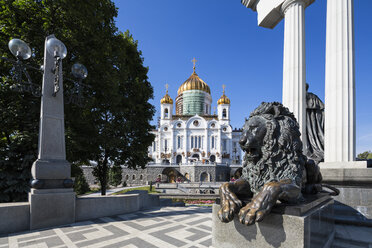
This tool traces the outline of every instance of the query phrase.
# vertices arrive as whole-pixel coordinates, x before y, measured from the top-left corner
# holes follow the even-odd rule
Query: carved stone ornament
[[[233,182],[224,183],[220,188],[221,208],[218,213],[218,216],[222,222],[228,222],[233,220],[235,214],[238,214],[239,221],[246,225],[250,225],[263,219],[271,210],[278,200],[285,203],[297,204],[302,198],[302,194],[314,194],[322,190],[322,186],[332,189],[334,191],[333,195],[337,195],[340,191],[330,186],[321,184],[322,177],[318,165],[315,164],[313,160],[308,160],[306,156],[302,154],[302,143],[300,137],[299,126],[293,114],[285,107],[280,103],[276,102],[270,103],[264,102],[252,112],[249,119],[245,121],[239,144],[244,152],[243,171],[241,179]],[[237,194],[252,197],[249,203],[242,207],[242,201],[237,196]]]

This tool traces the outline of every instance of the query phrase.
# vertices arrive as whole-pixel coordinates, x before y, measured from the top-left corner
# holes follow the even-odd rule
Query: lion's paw
[[[257,208],[253,203],[250,203],[245,206],[246,207],[241,208],[241,209],[238,215],[239,217],[239,221],[243,224],[247,225],[251,225],[262,220],[269,211],[266,209]]]

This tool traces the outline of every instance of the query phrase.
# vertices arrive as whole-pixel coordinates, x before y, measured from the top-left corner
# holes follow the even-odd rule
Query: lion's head
[[[275,102],[269,103],[263,102],[260,106],[255,109],[250,115],[249,119],[245,121],[241,138],[239,142],[245,153],[243,165],[243,178],[249,181],[252,192],[257,193],[265,183],[272,181],[279,181],[285,179],[291,179],[301,187],[303,169],[307,158],[302,153],[302,143],[300,137],[299,126],[293,114],[285,107],[281,103]]]

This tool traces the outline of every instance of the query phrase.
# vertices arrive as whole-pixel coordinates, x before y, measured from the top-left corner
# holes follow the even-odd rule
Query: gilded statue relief
[[[260,106],[255,109],[250,115],[249,119],[245,121],[242,134],[239,143],[245,153],[243,165],[243,174],[240,180],[223,184],[220,189],[221,205],[218,216],[222,222],[230,222],[237,213],[241,224],[249,225],[262,220],[271,210],[278,200],[285,203],[290,203],[294,204],[299,203],[303,200],[303,193],[308,194],[315,194],[321,191],[323,186],[330,188],[338,195],[338,190],[329,186],[321,184],[322,178],[319,167],[313,160],[309,160],[302,152],[302,145],[298,123],[292,113],[280,103],[276,102],[270,103],[263,102]],[[251,198],[250,202],[245,205],[241,199],[245,197]]]

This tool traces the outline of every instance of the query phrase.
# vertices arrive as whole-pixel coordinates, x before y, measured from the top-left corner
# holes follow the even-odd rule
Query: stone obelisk
[[[31,191],[29,195],[30,209],[30,229],[34,229],[72,223],[75,221],[75,194],[72,189],[71,170],[70,165],[66,159],[64,125],[63,83],[62,72],[62,62],[59,63],[59,69],[58,73],[59,83],[59,90],[54,97],[55,79],[55,59],[53,55],[48,52],[46,44],[48,40],[55,37],[52,35],[46,38],[44,52],[44,71],[42,89],[38,153],[38,158],[34,163],[31,170],[32,174]]]

